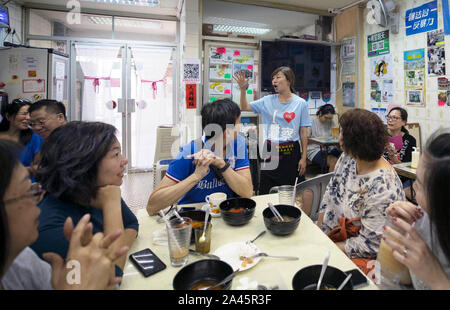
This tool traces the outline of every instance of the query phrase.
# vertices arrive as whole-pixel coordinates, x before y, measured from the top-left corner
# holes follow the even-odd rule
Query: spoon
[[[274,207],[272,203],[268,203],[268,205],[270,209],[275,216],[276,217],[281,221],[284,222],[284,219],[283,218],[276,208]]]
[[[258,239],[260,237],[266,233],[266,230],[263,231],[256,236],[253,240],[249,241],[246,242],[248,243],[252,243]]]
[[[296,176],[294,187],[291,203],[292,206],[295,206],[296,189],[296,188],[298,180],[299,169],[298,168],[297,178]]]
[[[352,276],[352,274],[349,274],[339,287],[337,290],[342,290],[342,289],[350,279]]]
[[[216,255],[205,253],[201,253],[196,251],[192,249],[189,249],[189,253],[190,253],[197,256],[203,256],[207,257],[211,259],[220,260],[220,258]]]
[[[299,259],[298,257],[288,256],[275,256],[269,255],[266,253],[261,252],[261,253],[256,254],[251,256],[251,258],[264,257],[278,258],[283,259],[293,260],[297,260]]]
[[[206,236],[205,236],[207,224],[208,224],[207,220],[208,220],[209,213],[208,209],[206,212],[205,210],[205,215],[204,226],[203,233],[199,239],[198,241],[201,243],[204,243],[206,240]]]
[[[318,290],[320,289],[322,280],[325,273],[326,269],[327,268],[330,255],[330,252],[328,251],[324,260],[321,271],[318,283],[317,282],[316,290]]]
[[[208,288],[207,290],[211,290],[222,285],[226,283],[235,277],[240,270],[241,269],[238,269],[224,279],[218,283]]]
[[[177,218],[181,221],[182,221],[182,223],[186,222],[184,220],[175,209],[173,212]]]

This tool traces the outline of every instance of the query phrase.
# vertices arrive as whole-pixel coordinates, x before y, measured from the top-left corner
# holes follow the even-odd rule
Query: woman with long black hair
[[[2,116],[3,118],[0,124],[0,138],[20,143],[23,147],[20,157],[20,161],[26,168],[31,166],[36,155],[40,151],[43,141],[41,137],[33,132],[30,127],[30,116],[28,111],[31,105],[30,101],[23,99],[16,99],[7,105]]]

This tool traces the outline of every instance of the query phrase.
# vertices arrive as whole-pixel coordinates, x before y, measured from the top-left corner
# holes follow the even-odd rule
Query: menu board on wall
[[[246,92],[247,101],[249,102],[254,100],[254,91],[255,87],[254,82],[254,49],[243,49],[225,46],[210,47],[209,66],[209,102],[219,99],[228,98],[239,104],[240,100],[240,90],[237,84],[233,78],[234,74],[239,71],[244,72],[245,77],[249,79],[249,86]]]
[[[416,49],[418,50],[405,51],[404,54],[405,87],[406,97],[406,105],[413,106],[418,106],[425,107],[425,62],[424,49]]]

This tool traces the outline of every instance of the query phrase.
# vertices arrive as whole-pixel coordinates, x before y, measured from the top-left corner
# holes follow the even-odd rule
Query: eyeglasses
[[[45,125],[45,124],[48,120],[48,118],[46,119],[40,119],[35,122],[30,122],[30,126],[33,128],[34,127],[39,126],[41,127]]]
[[[386,116],[387,121],[388,120],[391,120],[396,121],[401,119],[401,117],[393,116]]]
[[[29,192],[28,193],[18,197],[10,199],[4,201],[4,204],[12,203],[23,199],[31,198],[37,203],[39,202],[43,191],[41,185],[38,183],[33,183],[30,188]]]
[[[32,102],[28,99],[24,99],[18,98],[20,99],[15,99],[10,102],[9,104],[18,103],[25,103],[32,104]]]

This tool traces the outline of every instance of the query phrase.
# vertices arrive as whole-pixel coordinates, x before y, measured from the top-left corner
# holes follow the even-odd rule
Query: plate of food
[[[206,212],[206,211],[210,211],[209,212],[212,217],[220,217],[221,215],[220,208],[214,208],[212,209],[209,204],[204,204],[201,209]]]
[[[248,242],[232,242],[224,245],[216,250],[213,254],[218,256],[221,260],[226,262],[232,266],[233,270],[241,269],[241,271],[249,269],[256,265],[261,259],[261,257],[251,258],[251,256],[257,254],[261,252],[257,246],[252,243]]]

